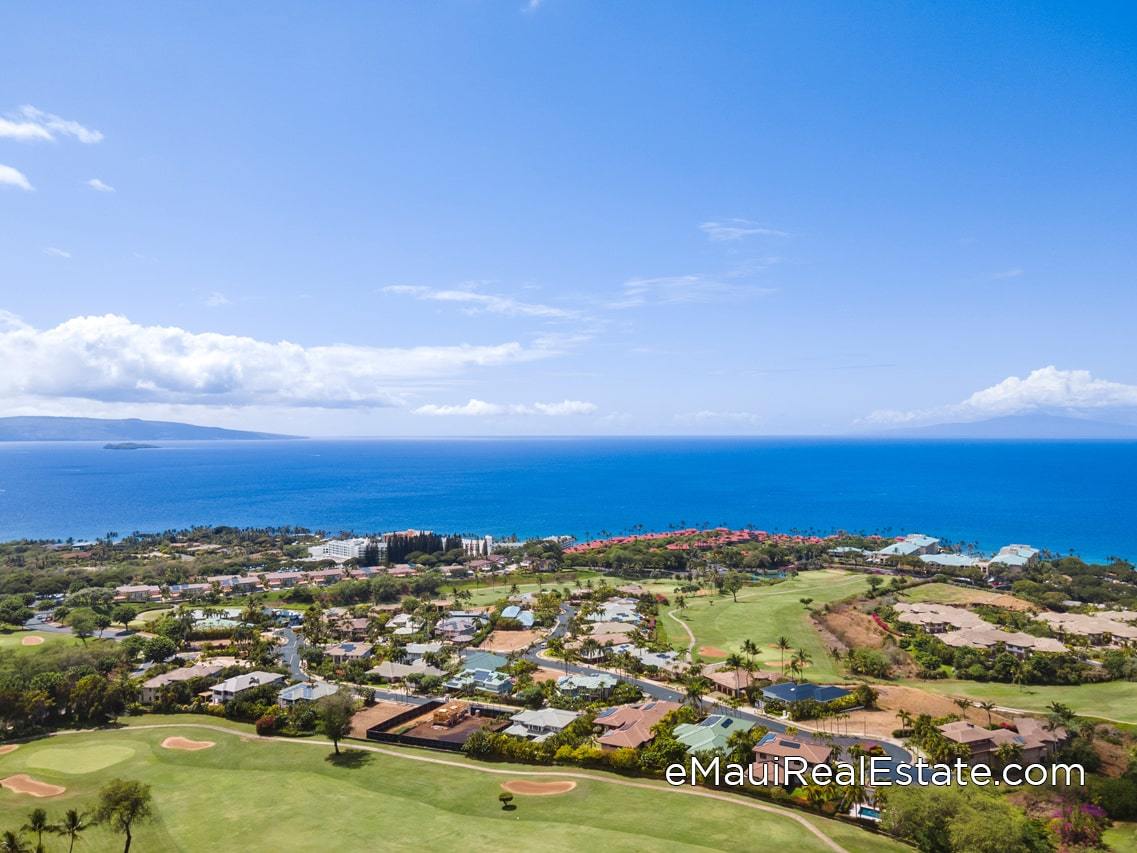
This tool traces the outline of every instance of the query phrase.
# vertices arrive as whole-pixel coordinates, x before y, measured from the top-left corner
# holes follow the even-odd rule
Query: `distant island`
[[[158,449],[158,445],[134,442],[119,442],[115,443],[108,443],[104,445],[103,449],[110,450],[129,450],[152,449]]]
[[[1137,426],[1071,417],[1045,414],[1031,414],[999,417],[973,422],[947,423],[916,427],[897,428],[876,433],[883,437],[963,439],[1126,439],[1137,440]]]
[[[299,436],[209,427],[175,422],[155,421],[136,419],[115,419],[60,417],[17,416],[0,418],[0,441],[82,441],[143,442],[161,440],[250,440],[295,439]],[[141,449],[116,447],[111,449]]]

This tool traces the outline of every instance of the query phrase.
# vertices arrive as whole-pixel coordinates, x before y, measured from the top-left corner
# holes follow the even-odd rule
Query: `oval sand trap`
[[[18,774],[0,780],[0,786],[19,794],[25,794],[40,798],[57,796],[65,792],[66,788],[36,780],[24,774]]]
[[[21,645],[26,646],[34,646],[42,644],[44,641],[43,637],[35,635],[30,635],[22,638],[21,641]]]
[[[178,750],[194,751],[211,748],[216,745],[214,741],[199,741],[177,736],[166,738],[161,744],[162,748]]]
[[[18,748],[18,744],[8,744],[6,745],[0,745],[0,756],[8,754],[14,751]]]
[[[98,771],[119,763],[134,756],[136,750],[130,746],[105,743],[76,748],[68,747],[53,747],[39,750],[28,757],[26,763],[28,767],[55,771],[71,775],[84,774]]]
[[[501,783],[501,787],[510,793],[522,795],[535,795],[539,796],[563,794],[573,790],[577,785],[576,781],[564,780],[544,782],[528,780],[513,780]]]

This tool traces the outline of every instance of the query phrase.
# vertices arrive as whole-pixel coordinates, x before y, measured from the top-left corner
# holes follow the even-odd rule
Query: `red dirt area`
[[[699,647],[699,655],[706,657],[726,657],[728,653],[720,648],[707,645]]]
[[[33,797],[42,798],[57,796],[65,793],[66,787],[54,785],[36,780],[25,774],[18,774],[0,780],[0,787],[10,790],[17,794],[26,794]]]
[[[7,745],[0,745],[0,756],[8,754],[14,751],[18,748],[18,744],[9,744]]]
[[[478,648],[482,650],[506,654],[528,648],[541,638],[542,632],[535,630],[527,630],[507,631],[495,630],[486,638]]]
[[[573,790],[577,785],[576,781],[566,780],[545,782],[526,780],[511,780],[500,785],[506,791],[514,794],[543,796],[563,794]]]
[[[214,741],[199,741],[177,736],[165,738],[161,744],[162,748],[175,750],[192,751],[196,751],[210,748],[216,745]]]

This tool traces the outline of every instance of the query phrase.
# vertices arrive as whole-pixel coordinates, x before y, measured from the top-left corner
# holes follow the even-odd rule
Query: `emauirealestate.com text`
[[[708,784],[715,786],[747,786],[782,785],[790,788],[812,784],[860,785],[872,788],[915,785],[936,786],[964,785],[991,786],[1080,786],[1085,784],[1084,767],[1079,764],[1028,764],[1010,763],[996,769],[980,764],[968,764],[959,758],[953,763],[928,764],[919,760],[913,763],[899,763],[887,757],[861,757],[858,761],[810,765],[804,759],[792,756],[763,764],[749,765],[724,762],[719,756],[703,762],[695,755],[688,762],[669,765],[665,772],[666,781],[673,786]]]

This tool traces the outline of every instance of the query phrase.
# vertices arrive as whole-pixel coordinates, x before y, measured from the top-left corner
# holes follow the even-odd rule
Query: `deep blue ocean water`
[[[167,443],[155,450],[109,451],[99,443],[0,443],[0,538],[79,538],[207,524],[304,526],[315,529],[367,532],[410,527],[459,532],[530,535],[623,533],[635,525],[664,530],[670,524],[753,525],[769,531],[831,532],[836,530],[893,533],[920,531],[992,550],[1012,541],[1099,558],[1116,555],[1137,559],[1137,442],[898,441],[795,439],[603,439],[332,440]]]

